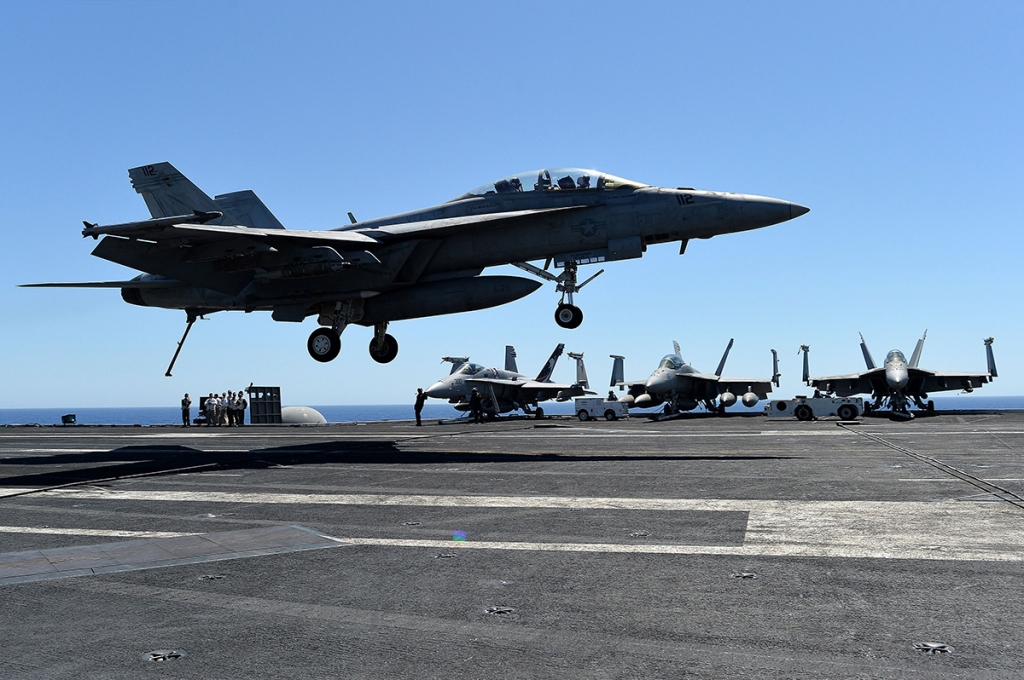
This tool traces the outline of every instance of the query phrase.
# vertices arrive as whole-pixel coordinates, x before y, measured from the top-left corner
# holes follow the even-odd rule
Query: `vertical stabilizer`
[[[234,219],[232,223],[258,229],[281,229],[285,228],[255,193],[249,189],[215,196],[215,201],[221,208],[222,212],[232,215]]]
[[[681,351],[679,343],[677,341],[673,341],[673,347],[676,355],[680,356],[681,358]]]
[[[578,353],[568,352],[567,355],[576,361],[576,384],[586,389],[589,389],[589,382],[583,359],[583,353]]]
[[[870,353],[862,334],[860,334],[861,341],[860,345],[866,364],[868,370],[872,370],[876,368],[876,365],[873,358]]]
[[[992,345],[994,342],[994,338],[990,337],[984,341],[986,349],[987,361],[989,375],[993,378],[998,376]]]
[[[613,360],[613,366],[611,374],[610,386],[613,387],[620,383],[624,382],[624,356],[620,355],[609,355]]]
[[[715,376],[721,376],[725,366],[729,353],[730,352],[734,342],[734,339],[731,338],[728,344],[717,368],[715,372]]]
[[[516,351],[512,345],[506,345],[505,352],[505,370],[511,372],[518,373],[518,370],[516,360]]]
[[[536,378],[536,381],[541,382],[547,382],[549,381],[559,357],[562,353],[564,348],[564,343],[559,343],[553,352]]]
[[[780,380],[781,374],[779,371],[779,365],[778,354],[776,350],[772,348],[771,352],[773,356],[773,373],[771,381],[777,388],[780,387]]]
[[[914,368],[918,367],[922,350],[927,334],[927,328],[921,338],[917,343],[913,352],[909,365],[910,367]]]
[[[208,212],[214,211],[224,213],[223,217],[212,221],[211,224],[238,224],[237,220],[169,163],[163,162],[129,169],[131,182],[136,191],[142,196],[153,218],[167,217],[190,214],[195,211]]]
[[[803,354],[803,365],[802,380],[805,384],[809,384],[810,377],[809,376],[809,346],[804,344],[805,345],[801,345],[800,350]]]

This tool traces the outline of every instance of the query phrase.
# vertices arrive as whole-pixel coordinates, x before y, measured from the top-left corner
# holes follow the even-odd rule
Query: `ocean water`
[[[74,414],[79,425],[180,425],[180,409],[176,407],[161,407],[87,408],[65,407],[67,408],[0,409],[0,425],[47,425],[60,424],[62,415]],[[313,406],[331,423],[409,420],[414,418],[412,404],[392,405],[327,405]],[[971,409],[1024,409],[1024,396],[990,397],[979,395],[934,397],[936,408],[940,410]],[[424,407],[422,418],[432,420],[452,418],[463,415],[447,403],[441,404],[428,402]],[[565,415],[574,413],[573,402],[546,402],[542,405],[546,413],[554,415]],[[763,401],[751,409],[732,407],[729,412],[761,412],[765,406]],[[194,418],[198,413],[194,406],[191,412]],[[652,411],[634,411],[640,415]]]

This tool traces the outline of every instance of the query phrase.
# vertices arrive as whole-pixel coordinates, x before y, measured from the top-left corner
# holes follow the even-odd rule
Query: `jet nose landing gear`
[[[568,329],[574,329],[580,326],[583,320],[583,313],[579,308],[571,304],[560,303],[557,308],[555,314],[555,321],[560,327]]]
[[[556,283],[556,291],[561,293],[561,298],[555,313],[555,321],[561,328],[574,329],[580,326],[583,320],[583,314],[580,308],[574,305],[573,295],[602,273],[605,269],[601,269],[582,283],[577,283],[578,263],[567,259],[563,266],[563,272],[556,276],[545,270],[525,262],[514,262],[513,265],[543,279]]]

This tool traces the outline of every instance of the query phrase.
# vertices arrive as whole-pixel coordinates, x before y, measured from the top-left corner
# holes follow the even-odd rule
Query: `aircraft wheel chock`
[[[378,363],[389,363],[395,359],[399,351],[397,340],[389,334],[385,334],[383,340],[379,345],[375,340],[371,340],[369,347],[370,356]]]
[[[331,328],[322,327],[313,331],[307,342],[307,349],[311,357],[320,362],[329,362],[337,357],[341,349],[341,340],[339,335]]]
[[[580,326],[583,320],[583,313],[579,308],[573,305],[565,304],[559,304],[555,313],[556,324],[563,328],[570,329],[574,329]]]

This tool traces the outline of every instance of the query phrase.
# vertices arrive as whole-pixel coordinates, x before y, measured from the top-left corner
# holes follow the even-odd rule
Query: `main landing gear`
[[[332,328],[325,328],[321,327],[313,331],[307,342],[307,349],[311,357],[317,361],[325,363],[331,361],[337,357],[341,349],[341,341],[339,333]]]
[[[397,341],[394,337],[385,332],[389,323],[385,322],[375,326],[375,335],[369,346],[369,352],[372,359],[379,363],[388,363],[396,358],[399,349]]]
[[[556,283],[556,291],[561,293],[561,298],[554,315],[557,326],[568,329],[575,329],[583,323],[583,314],[580,308],[574,305],[573,295],[603,272],[603,268],[582,283],[577,283],[578,263],[574,261],[566,261],[563,265],[563,272],[556,276],[543,269],[524,262],[511,263],[515,266],[546,280]]]
[[[324,363],[329,362],[337,357],[341,349],[341,333],[347,325],[358,318],[343,303],[338,303],[334,309],[321,314],[319,318],[322,327],[315,329],[308,338],[307,349],[312,359]],[[374,336],[369,345],[369,352],[372,359],[379,363],[389,363],[395,359],[399,349],[397,340],[387,332],[388,322],[374,324]]]

